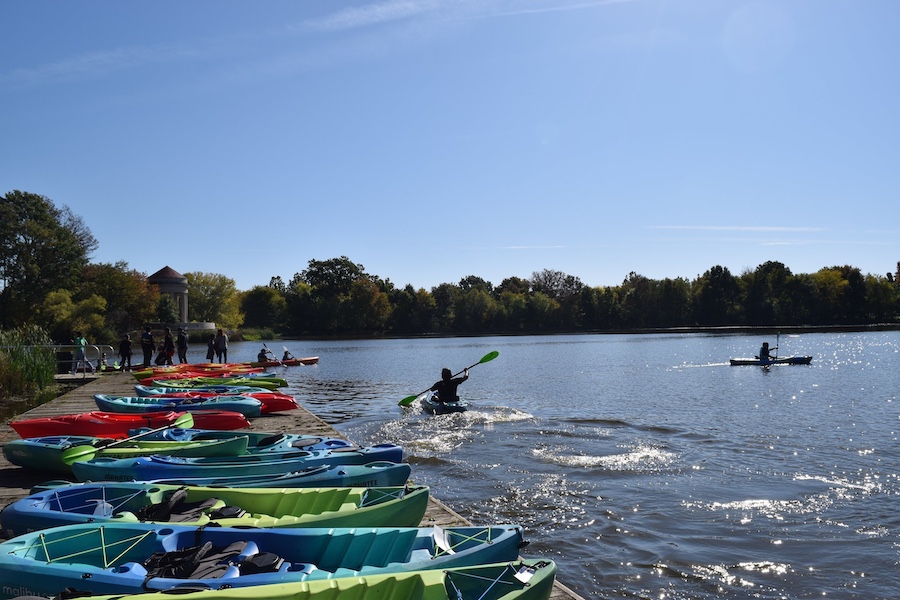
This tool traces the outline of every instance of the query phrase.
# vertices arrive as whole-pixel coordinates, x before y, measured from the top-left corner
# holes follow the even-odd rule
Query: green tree
[[[341,301],[341,325],[343,329],[352,332],[371,332],[378,333],[383,332],[391,312],[391,305],[387,294],[381,290],[377,283],[367,278],[363,278],[353,282],[348,295]]]
[[[164,295],[160,295],[157,304],[155,320],[161,323],[170,324],[178,322],[180,318],[177,305],[174,299],[170,295],[166,294]]]
[[[71,342],[75,331],[82,331],[86,338],[102,343],[109,343],[104,332],[106,300],[98,295],[92,295],[77,302],[73,301],[72,293],[66,290],[58,290],[47,294],[38,312],[41,316],[52,338],[63,344]]]
[[[79,216],[74,215],[68,207],[57,208],[50,199],[40,195],[14,190],[0,199],[0,327],[7,328],[33,322],[37,316],[34,307],[40,306],[49,292],[61,289],[73,290],[91,252],[97,248],[97,242]]]
[[[389,330],[395,333],[404,334],[420,334],[432,331],[432,321],[436,307],[434,299],[429,292],[421,288],[417,290],[411,285],[407,285],[403,289],[395,290],[388,295],[392,308],[388,323]]]
[[[276,330],[280,330],[283,326],[287,305],[284,293],[273,287],[267,286],[256,286],[250,290],[241,294],[241,310],[245,316],[244,321],[244,327],[261,328],[268,328]]]
[[[737,278],[733,276],[727,267],[716,265],[709,269],[693,283],[694,315],[698,324],[710,326],[739,324],[740,287]]]
[[[188,307],[190,321],[213,322],[222,328],[231,329],[240,327],[243,322],[243,316],[240,310],[240,297],[235,285],[234,280],[220,274],[196,272],[184,274],[187,279],[190,299]]]

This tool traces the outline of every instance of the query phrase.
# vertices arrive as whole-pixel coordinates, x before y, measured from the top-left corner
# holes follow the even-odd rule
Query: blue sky
[[[716,264],[739,274],[769,260],[781,261],[797,274],[845,263],[879,275],[894,270],[900,257],[897,193],[900,188],[899,2],[892,0],[390,0],[367,2],[328,0],[92,2],[5,0],[0,5],[0,194],[16,189],[43,195],[81,215],[100,243],[93,262],[123,261],[149,275],[161,268],[227,274],[242,290],[302,271],[309,261],[345,256],[399,286],[430,287],[474,274],[494,283],[546,269],[564,271],[593,286],[618,285],[631,271],[655,279],[698,276]]]

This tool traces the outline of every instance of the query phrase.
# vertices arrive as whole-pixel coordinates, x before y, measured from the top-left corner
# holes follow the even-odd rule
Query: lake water
[[[754,356],[763,340],[775,346],[775,336],[689,334],[603,335],[268,343],[279,355],[286,344],[296,356],[321,356],[318,366],[284,368],[292,392],[302,404],[358,443],[392,442],[404,445],[417,482],[429,485],[436,496],[476,524],[516,522],[525,526],[531,543],[522,554],[557,560],[560,581],[585,597],[678,599],[719,598],[896,598],[900,592],[900,464],[897,393],[900,382],[900,332],[781,335],[779,355],[812,355],[810,366],[731,367],[728,358]],[[455,373],[495,349],[500,357],[474,368],[458,393],[471,404],[469,412],[435,417],[396,405],[400,399],[431,386],[445,365]],[[262,345],[247,342],[232,344],[229,360],[251,360]]]

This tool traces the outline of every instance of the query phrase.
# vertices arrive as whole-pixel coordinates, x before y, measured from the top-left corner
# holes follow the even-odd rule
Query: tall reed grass
[[[0,398],[35,395],[55,385],[56,361],[55,353],[51,349],[35,347],[53,343],[45,330],[32,325],[10,330],[0,330]]]

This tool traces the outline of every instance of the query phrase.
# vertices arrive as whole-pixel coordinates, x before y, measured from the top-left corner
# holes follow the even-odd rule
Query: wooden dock
[[[102,394],[126,396],[134,394],[135,379],[130,373],[115,372],[98,375],[89,375],[85,384],[47,403],[27,411],[15,418],[31,418],[98,410],[93,398],[94,394]],[[334,428],[301,406],[298,410],[259,417],[252,420],[250,431],[303,433],[345,439]],[[4,506],[27,495],[33,486],[54,478],[52,474],[37,472],[11,465],[0,453],[0,503]],[[430,494],[428,508],[420,526],[463,526],[471,523]],[[551,600],[582,600],[579,596],[557,581],[551,596]],[[19,437],[5,421],[0,427],[0,443],[4,443]],[[81,379],[81,374],[73,377]]]

